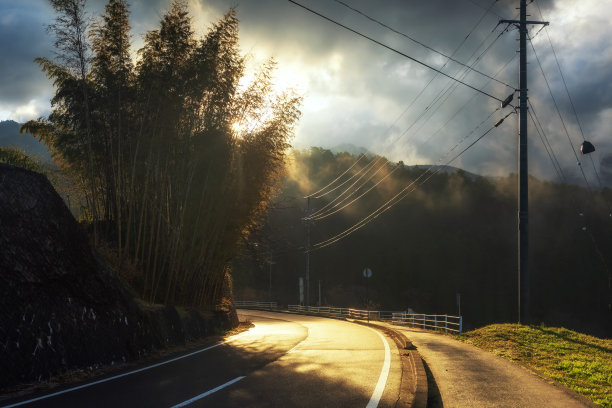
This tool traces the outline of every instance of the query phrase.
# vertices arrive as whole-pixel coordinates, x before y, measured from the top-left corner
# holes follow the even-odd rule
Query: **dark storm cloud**
[[[24,1],[12,4],[0,5],[0,38],[2,42],[2,55],[0,59],[0,109],[4,106],[22,105],[39,96],[41,92],[49,91],[49,84],[39,66],[33,62],[34,58],[39,57],[51,56],[51,42],[45,30],[50,9],[47,5]]]
[[[431,70],[355,35],[284,0],[188,0],[194,19],[194,29],[200,36],[232,6],[237,6],[242,50],[256,66],[272,56],[278,60],[280,77],[294,78],[304,89],[305,102],[295,141],[298,146],[321,145],[328,147],[344,143],[352,143],[389,156],[394,160],[435,162],[473,130],[472,138],[478,136],[477,125],[497,108],[499,102],[484,96],[474,96],[474,91],[439,75],[405,114],[400,116],[435,75]],[[551,19],[550,34],[586,135],[597,142],[598,152],[609,148],[606,122],[612,114],[612,48],[609,41],[609,5],[593,0],[539,0],[529,5],[530,19]],[[505,26],[496,27],[499,18],[517,18],[518,0],[459,0],[399,1],[344,0],[354,8],[450,56],[462,44],[454,57],[468,64],[495,39]],[[13,6],[1,6],[3,11],[9,8],[24,10],[16,18],[16,24],[2,18],[1,35],[15,39],[3,46],[10,58],[1,58],[0,109],[9,104],[23,104],[38,95],[38,90],[50,86],[31,59],[50,54],[50,42],[42,27],[51,20],[45,0],[15,1]],[[303,4],[415,58],[439,69],[499,98],[505,98],[512,90],[472,72],[464,75],[462,67],[439,56],[352,11],[333,0],[298,0]],[[462,157],[459,162],[469,170],[496,174],[515,170],[516,164],[516,116],[512,117]],[[530,97],[553,145],[568,167],[575,166],[575,160],[534,58],[530,56]],[[575,147],[581,140],[547,37],[542,31],[534,41]],[[170,0],[130,0],[133,52],[142,45],[143,32],[157,28],[161,17],[170,4]],[[516,55],[518,33],[512,26],[496,40],[475,67],[492,76]],[[534,173],[551,174],[552,168],[535,132],[531,130],[530,158]],[[513,87],[518,88],[516,59],[496,76]],[[88,10],[95,16],[103,12],[105,0],[89,0]],[[588,13],[588,25],[575,15],[574,10]],[[489,126],[504,114],[497,112],[484,126]],[[453,84],[454,90],[445,91],[448,84]],[[444,103],[435,103],[440,94]]]

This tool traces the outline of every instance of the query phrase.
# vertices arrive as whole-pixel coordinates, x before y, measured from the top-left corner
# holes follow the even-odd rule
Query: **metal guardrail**
[[[386,321],[394,325],[418,328],[438,330],[462,334],[463,326],[463,321],[462,316],[434,315],[387,311],[372,311],[349,308],[340,308],[328,306],[312,306],[288,305],[288,310],[297,313],[310,313],[334,316],[342,316],[356,319]]]
[[[446,332],[450,332],[462,334],[463,326],[462,316],[434,315],[400,313],[395,313],[391,324],[411,327],[438,330],[442,330]]]
[[[238,308],[248,308],[255,309],[270,310],[274,310],[278,309],[277,302],[266,302],[246,301],[234,301],[234,305]]]

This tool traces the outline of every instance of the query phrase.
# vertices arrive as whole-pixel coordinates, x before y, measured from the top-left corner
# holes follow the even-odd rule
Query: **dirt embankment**
[[[86,369],[108,364],[136,359],[154,350],[212,334],[216,328],[229,329],[238,323],[234,313],[218,312],[205,317],[195,311],[179,314],[173,306],[139,307],[91,246],[86,235],[46,178],[40,174],[0,163],[0,390],[17,384],[40,381],[74,368]]]

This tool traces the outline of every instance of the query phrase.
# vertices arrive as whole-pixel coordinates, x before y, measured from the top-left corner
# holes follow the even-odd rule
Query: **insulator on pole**
[[[512,101],[513,99],[514,93],[513,93],[509,95],[505,100],[501,102],[501,107],[502,109],[509,105]]]

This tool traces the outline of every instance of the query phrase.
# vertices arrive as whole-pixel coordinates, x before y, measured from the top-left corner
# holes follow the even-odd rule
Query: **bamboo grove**
[[[80,181],[86,198],[86,213],[93,228],[94,243],[109,230],[120,267],[125,262],[139,265],[142,272],[136,288],[144,300],[204,308],[212,307],[222,301],[223,287],[229,277],[231,260],[263,214],[280,181],[293,129],[300,115],[301,98],[290,90],[280,94],[273,91],[274,60],[264,64],[251,82],[245,82],[245,59],[239,51],[237,13],[233,8],[200,38],[196,38],[186,2],[175,0],[163,15],[158,28],[145,34],[143,47],[132,58],[129,7],[125,0],[109,0],[103,15],[91,24],[85,11],[85,0],[50,0],[58,16],[48,30],[55,36],[56,58],[35,60],[55,85],[50,116],[26,123],[22,129],[36,136],[49,146],[55,158]]]

